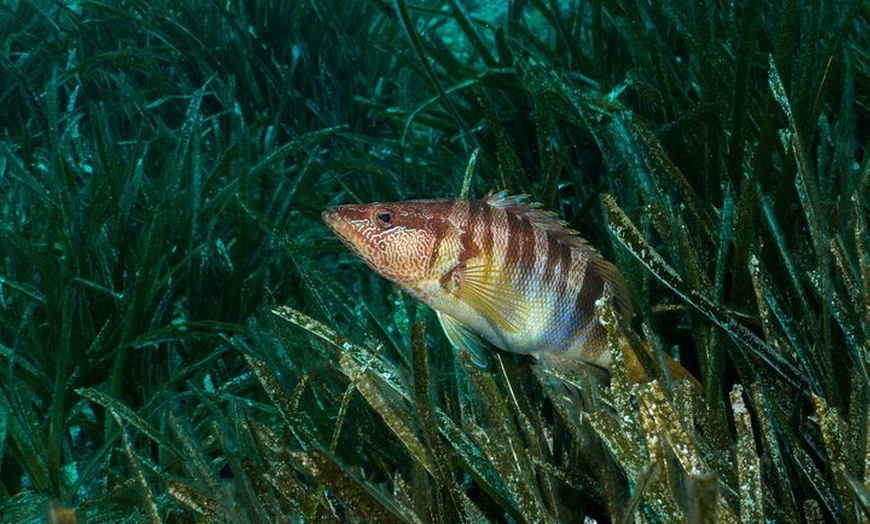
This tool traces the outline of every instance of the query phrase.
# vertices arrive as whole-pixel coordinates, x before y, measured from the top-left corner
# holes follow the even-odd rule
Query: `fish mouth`
[[[369,255],[362,250],[357,244],[353,228],[347,218],[343,213],[341,206],[324,210],[321,215],[323,221],[341,242],[341,243],[359,258],[367,264],[372,265],[369,261]]]
[[[334,207],[324,210],[321,214],[322,220],[342,242],[356,251],[356,248],[351,240],[351,234],[349,230],[349,224],[346,218],[341,212],[341,207]]]
[[[371,213],[370,206],[349,204],[327,208],[321,214],[322,219],[326,226],[330,228],[337,237],[363,259],[367,258],[356,244],[361,242],[359,227],[361,222],[365,220]]]
[[[324,223],[329,227],[334,230],[337,224],[338,220],[336,208],[330,208],[322,211],[321,216]]]

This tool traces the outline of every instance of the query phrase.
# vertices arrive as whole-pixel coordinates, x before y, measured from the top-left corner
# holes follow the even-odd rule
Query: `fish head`
[[[392,203],[376,203],[357,205],[345,205],[327,209],[322,214],[323,220],[344,243],[371,268],[382,276],[408,288],[415,288],[419,283],[441,276],[436,273],[443,264],[435,264],[433,259],[436,249],[442,242],[447,223],[444,211],[450,205],[441,201],[407,201]],[[449,254],[445,248],[438,258],[442,259]]]

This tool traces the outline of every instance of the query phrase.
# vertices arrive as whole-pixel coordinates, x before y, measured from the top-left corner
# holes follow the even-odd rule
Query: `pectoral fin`
[[[526,327],[528,312],[523,298],[501,268],[491,264],[487,264],[482,258],[474,258],[466,261],[464,267],[460,268],[457,277],[458,288],[457,295],[471,306],[494,322],[499,328],[512,333],[521,331]]]
[[[484,351],[484,344],[480,337],[471,331],[452,316],[446,314],[439,311],[436,314],[447,337],[452,344],[458,348],[469,352],[473,363],[482,369],[487,368],[487,363]]]

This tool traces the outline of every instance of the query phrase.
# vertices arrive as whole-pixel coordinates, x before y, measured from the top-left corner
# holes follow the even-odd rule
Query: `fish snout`
[[[364,221],[370,218],[372,213],[372,205],[361,205],[348,204],[328,208],[322,212],[322,219],[327,226],[334,230],[348,226],[352,223]]]
[[[332,222],[334,222],[334,216],[332,210],[333,209],[327,209],[323,211],[322,210],[321,216],[322,220],[327,226],[331,225]]]
[[[321,212],[321,217],[324,223],[330,228],[335,230],[341,220],[341,215],[339,207],[333,207],[325,210]]]

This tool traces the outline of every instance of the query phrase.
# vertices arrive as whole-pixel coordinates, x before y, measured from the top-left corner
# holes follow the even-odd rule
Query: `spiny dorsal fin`
[[[535,226],[546,231],[559,241],[564,243],[573,248],[594,251],[597,251],[581,237],[578,232],[570,228],[567,222],[558,218],[555,213],[543,209],[541,203],[532,200],[529,194],[508,195],[507,191],[490,192],[483,200],[493,207],[501,208],[508,212],[523,216],[530,220]]]

